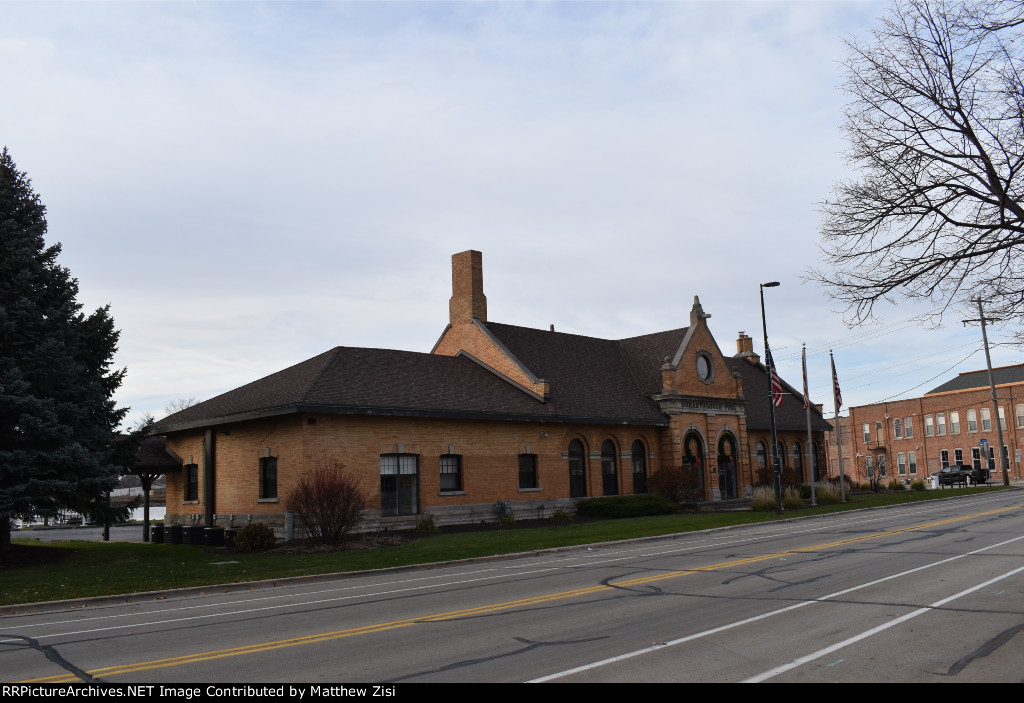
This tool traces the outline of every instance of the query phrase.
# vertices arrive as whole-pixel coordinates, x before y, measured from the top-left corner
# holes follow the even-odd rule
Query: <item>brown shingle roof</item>
[[[726,361],[731,369],[740,373],[743,386],[743,393],[746,400],[746,424],[749,429],[765,430],[770,428],[769,384],[764,364],[754,364],[742,358],[727,357]],[[806,430],[806,412],[803,406],[803,394],[783,380],[784,395],[782,405],[775,409],[777,430]],[[811,410],[811,430],[816,431],[831,431],[832,427],[812,405]]]

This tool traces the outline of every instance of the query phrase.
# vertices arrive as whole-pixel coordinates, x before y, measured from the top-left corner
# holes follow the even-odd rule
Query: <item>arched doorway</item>
[[[577,439],[573,439],[569,444],[568,451],[568,455],[570,486],[570,497],[574,498],[587,496],[586,458],[586,450],[581,440]]]
[[[704,500],[704,479],[705,453],[701,436],[696,432],[690,431],[683,438],[682,464],[684,476],[684,488],[683,493],[688,501],[699,501]]]
[[[605,440],[602,444],[601,455],[602,471],[603,495],[609,496],[618,494],[617,472],[617,452],[615,444],[610,440]]]
[[[647,489],[646,448],[642,441],[637,440],[633,443],[631,453],[632,457],[633,473],[633,493],[638,494],[647,493]]]
[[[718,477],[719,487],[722,499],[733,499],[738,498],[738,487],[736,461],[736,441],[731,433],[724,433],[718,441]]]

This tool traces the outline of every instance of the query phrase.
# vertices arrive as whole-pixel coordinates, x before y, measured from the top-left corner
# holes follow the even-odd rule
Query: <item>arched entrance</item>
[[[569,443],[568,452],[569,475],[570,481],[570,497],[574,498],[587,496],[586,458],[586,452],[583,443],[578,439],[574,439]]]
[[[724,433],[718,441],[718,480],[721,499],[733,499],[738,498],[738,486],[736,460],[736,441],[731,433]]]
[[[696,431],[690,431],[683,437],[682,456],[682,465],[684,477],[684,486],[683,493],[686,500],[691,501],[704,501],[704,461],[705,455],[702,438]]]
[[[615,444],[610,440],[605,440],[602,444],[601,455],[602,469],[603,495],[609,496],[618,494],[617,462],[617,450]]]

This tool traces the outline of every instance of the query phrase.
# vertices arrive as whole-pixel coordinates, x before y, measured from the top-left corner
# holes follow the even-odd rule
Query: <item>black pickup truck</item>
[[[959,464],[945,467],[934,475],[938,477],[938,483],[940,487],[946,485],[952,486],[957,485],[965,487],[970,484],[978,485],[989,481],[989,473],[988,469],[982,468],[975,468],[965,465]]]

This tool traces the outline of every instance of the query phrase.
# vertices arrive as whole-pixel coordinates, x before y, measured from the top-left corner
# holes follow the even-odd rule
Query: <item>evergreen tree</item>
[[[0,156],[0,551],[10,548],[10,519],[54,515],[62,509],[91,514],[106,505],[105,495],[118,481],[119,467],[111,453],[114,436],[128,408],[118,409],[111,396],[121,384],[126,371],[110,369],[119,336],[106,306],[86,317],[77,301],[78,283],[57,261],[60,245],[45,246],[46,223],[44,207],[25,173],[18,171],[5,146]]]

